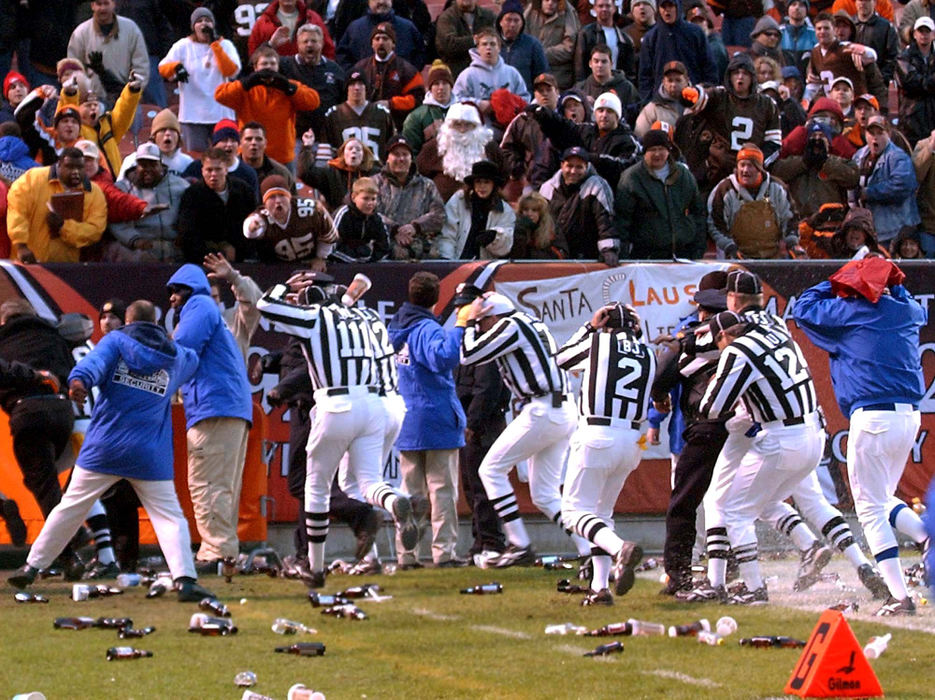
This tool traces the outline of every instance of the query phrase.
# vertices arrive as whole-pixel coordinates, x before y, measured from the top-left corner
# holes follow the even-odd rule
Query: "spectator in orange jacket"
[[[257,121],[266,127],[268,136],[267,155],[294,171],[296,113],[300,111],[312,111],[319,107],[320,101],[317,91],[294,80],[290,80],[278,72],[279,57],[276,51],[268,45],[261,45],[250,59],[255,71],[250,76],[219,85],[215,91],[215,99],[220,103],[235,110],[240,129],[248,122]]]
[[[282,56],[295,56],[298,52],[297,31],[303,24],[310,23],[322,28],[323,40],[322,55],[331,60],[335,60],[335,45],[321,16],[309,7],[301,0],[273,0],[256,20],[248,40],[248,51],[251,55],[264,42],[268,43]]]

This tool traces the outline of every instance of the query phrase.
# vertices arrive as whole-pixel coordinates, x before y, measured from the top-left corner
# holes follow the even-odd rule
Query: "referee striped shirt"
[[[480,333],[475,323],[468,323],[462,341],[462,365],[477,365],[495,361],[504,381],[516,398],[526,400],[552,393],[568,394],[567,374],[557,366],[555,358],[556,344],[552,335],[544,323],[522,312],[514,311],[499,318],[486,333]]]
[[[363,316],[337,302],[305,306],[288,303],[284,299],[289,290],[285,285],[276,285],[259,300],[256,308],[281,331],[301,338],[304,353],[309,365],[309,372],[314,389],[360,386],[379,386],[380,378],[376,358],[375,339],[368,323]]]
[[[753,419],[761,424],[803,417],[819,409],[817,395],[810,371],[799,347],[789,335],[772,328],[754,326],[727,346],[721,354],[716,373],[708,387],[702,402],[701,413],[712,419],[726,417],[736,402],[742,399]]]
[[[641,422],[647,418],[650,399],[650,390],[655,374],[656,363],[654,354],[648,347],[625,332],[609,333],[594,329],[586,323],[568,340],[557,354],[558,365],[565,370],[585,369],[579,404],[579,413],[583,418],[596,417]]]
[[[378,312],[370,308],[357,306],[351,309],[366,321],[374,337],[375,356],[380,380],[379,384],[383,394],[397,393],[398,387],[398,373],[395,358],[395,351],[390,340],[388,331]]]

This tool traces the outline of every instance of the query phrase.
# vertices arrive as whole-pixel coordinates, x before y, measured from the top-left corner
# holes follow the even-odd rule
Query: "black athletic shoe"
[[[580,604],[583,606],[614,606],[614,600],[613,596],[608,588],[604,588],[599,591],[595,591],[591,590],[582,600]]]
[[[95,559],[89,565],[83,576],[84,580],[92,580],[115,579],[121,572],[119,565],[115,562],[104,564]]]
[[[635,582],[635,568],[643,557],[643,549],[635,542],[624,541],[623,546],[615,557],[612,569],[612,575],[615,581],[615,594],[621,596],[628,592],[633,586]]]
[[[489,565],[492,568],[507,568],[513,566],[534,566],[536,555],[531,545],[524,547],[518,547],[511,544],[496,560],[492,560]]]
[[[875,616],[916,616],[916,606],[912,599],[908,597],[902,600],[899,600],[892,596],[889,596],[885,603],[876,611]]]
[[[20,548],[26,544],[27,532],[27,528],[21,516],[16,502],[11,499],[4,499],[0,505],[0,516],[6,523],[6,527],[9,533],[13,545]]]
[[[72,555],[65,560],[63,566],[63,576],[66,581],[74,582],[82,580],[85,570],[85,565],[77,553],[72,553]]]
[[[371,509],[366,518],[360,530],[356,535],[356,540],[355,559],[360,560],[367,556],[370,552],[373,546],[376,537],[379,532],[382,519],[380,513],[375,509]]]
[[[872,594],[874,599],[885,600],[890,596],[889,590],[881,575],[869,564],[863,564],[856,569],[861,582]]]
[[[215,594],[194,581],[185,581],[178,584],[178,588],[177,597],[179,602],[199,602],[205,598],[217,599]]]
[[[303,576],[302,579],[308,589],[313,589],[322,588],[325,584],[326,574],[325,570],[316,572],[312,571],[307,576]]]
[[[802,554],[797,580],[792,589],[797,592],[805,591],[817,582],[824,567],[830,562],[833,553],[831,548],[816,540],[811,547]]]
[[[400,534],[400,539],[404,549],[409,550],[413,550],[418,543],[419,537],[418,526],[414,518],[413,507],[412,503],[409,497],[403,496],[398,496],[395,501],[392,508],[392,513]]]
[[[14,575],[8,578],[8,583],[18,589],[25,589],[35,581],[39,572],[37,569],[25,563]]]

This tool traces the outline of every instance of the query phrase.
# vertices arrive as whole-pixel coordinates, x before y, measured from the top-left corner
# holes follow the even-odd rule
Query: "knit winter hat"
[[[397,40],[395,29],[390,22],[379,22],[371,32],[370,37],[371,42],[376,35],[384,35],[388,37],[393,41],[394,45],[396,44]]]
[[[62,119],[69,117],[76,119],[80,124],[81,116],[77,109],[71,106],[62,106],[61,103],[53,118],[53,126],[57,126]]]
[[[66,71],[79,71],[84,74],[84,66],[78,59],[67,57],[58,61],[56,65],[56,72],[59,82],[62,82],[62,77]]]
[[[428,73],[426,84],[429,88],[437,81],[446,81],[453,87],[454,81],[450,68],[441,60],[437,58],[432,64]]]
[[[644,151],[647,151],[651,148],[661,146],[669,149],[671,144],[668,134],[664,131],[660,129],[654,129],[649,131],[643,136],[642,143]]]
[[[215,18],[211,10],[206,7],[200,7],[195,9],[191,15],[190,22],[190,26],[193,30],[196,22],[203,17],[208,17],[212,22],[216,24]]]
[[[229,119],[222,119],[215,126],[212,136],[212,145],[215,145],[221,141],[230,138],[234,138],[239,144],[240,140],[240,133],[236,123]]]
[[[501,7],[499,18],[500,18],[509,13],[514,13],[520,15],[520,18],[524,16],[523,6],[519,0],[506,0]]]
[[[622,105],[619,97],[614,92],[605,92],[598,96],[594,103],[593,108],[595,112],[600,108],[608,108],[616,114],[618,119],[622,118]]]
[[[756,162],[761,169],[764,163],[764,155],[761,149],[753,143],[749,142],[744,144],[743,144],[736,157],[738,163],[743,160],[752,160]]]
[[[269,197],[277,194],[291,197],[288,183],[282,175],[272,174],[263,179],[260,185],[260,189],[263,203],[265,203]]]
[[[118,298],[110,298],[101,305],[99,309],[99,319],[106,314],[111,313],[120,318],[122,323],[125,316],[126,310],[126,305],[124,301]]]
[[[25,86],[28,92],[30,86],[26,78],[20,73],[11,70],[4,79],[3,84],[3,95],[4,99],[8,99],[8,92],[14,83],[19,83]]]
[[[171,109],[167,108],[160,111],[153,119],[151,126],[150,133],[154,134],[164,129],[172,129],[181,135],[180,123],[175,113]]]

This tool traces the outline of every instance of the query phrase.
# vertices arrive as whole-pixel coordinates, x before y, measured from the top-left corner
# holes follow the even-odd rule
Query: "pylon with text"
[[[852,630],[840,611],[826,610],[820,617],[783,692],[804,697],[883,697],[883,691]]]

